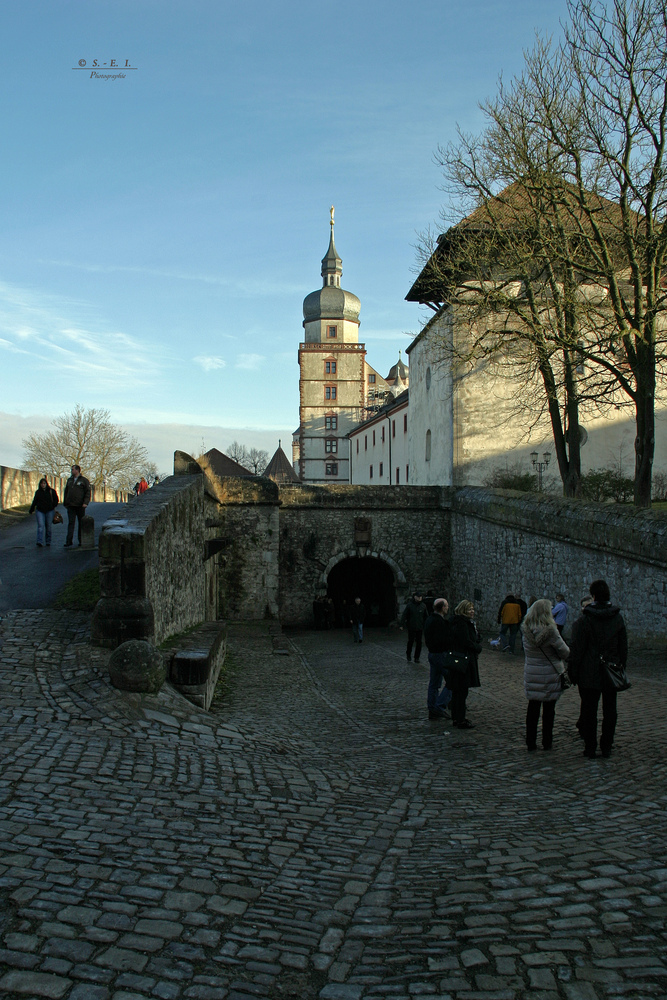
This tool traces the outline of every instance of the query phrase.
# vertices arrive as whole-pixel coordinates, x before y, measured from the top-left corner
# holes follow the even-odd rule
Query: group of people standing
[[[66,483],[63,501],[68,517],[67,533],[64,548],[73,546],[74,529],[78,522],[78,541],[81,545],[81,523],[91,499],[91,486],[89,481],[83,476],[79,465],[72,465],[71,474]],[[46,477],[42,477],[33,498],[29,513],[36,512],[37,528],[37,547],[50,547],[52,538],[52,526],[59,502],[57,491],[50,486]]]
[[[577,729],[584,743],[584,757],[595,758],[598,747],[598,706],[602,699],[602,722],[599,746],[602,757],[610,757],[617,720],[617,688],[612,682],[609,667],[625,670],[627,658],[627,633],[619,607],[611,603],[609,586],[603,579],[590,584],[590,595],[582,603],[582,615],[574,624],[569,647],[562,634],[568,608],[564,595],[559,593],[554,607],[549,599],[532,599],[529,607],[512,595],[507,596],[498,614],[504,648],[512,652],[520,630],[524,653],[524,689],[528,703],[526,717],[526,744],[529,751],[536,751],[540,716],[542,720],[542,746],[545,751],[552,749],[556,703],[564,690],[573,684],[578,686],[581,706]],[[466,716],[466,701],[469,688],[480,686],[478,657],[482,649],[481,638],[475,622],[475,608],[471,601],[461,600],[450,617],[446,598],[437,598],[429,615],[421,594],[414,593],[402,616],[399,627],[408,629],[406,659],[419,665],[423,638],[428,649],[429,673],[427,707],[429,720],[451,719],[455,728],[470,729],[474,725]]]
[[[414,647],[414,662],[419,664],[422,645],[422,633],[427,647],[430,671],[427,698],[428,719],[437,720],[451,718],[454,728],[471,729],[475,726],[466,716],[466,703],[469,687],[480,687],[478,657],[482,648],[481,638],[474,621],[475,609],[472,602],[465,600],[457,605],[452,616],[448,616],[449,606],[445,598],[438,598],[433,601],[432,613],[428,613],[421,594],[414,593],[401,618],[401,629],[408,627],[406,657],[410,663]]]
[[[602,699],[602,722],[599,744],[601,755],[607,758],[611,755],[617,720],[617,688],[610,677],[613,670],[625,670],[628,648],[625,624],[618,605],[612,604],[609,587],[605,580],[600,579],[592,582],[589,589],[591,599],[582,601],[582,614],[574,624],[569,647],[564,641],[548,600],[540,600],[531,605],[522,625],[525,656],[524,686],[528,704],[526,720],[526,742],[529,752],[536,749],[539,717],[542,713],[542,746],[546,751],[552,747],[556,703],[566,686],[572,683],[578,686],[581,705],[577,728],[584,743],[584,757],[595,758],[598,747],[598,706]]]

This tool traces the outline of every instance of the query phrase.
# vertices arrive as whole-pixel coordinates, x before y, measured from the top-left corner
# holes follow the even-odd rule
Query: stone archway
[[[394,561],[377,553],[362,556],[355,550],[345,553],[341,553],[330,561],[323,574],[327,595],[333,599],[336,610],[336,617],[339,624],[347,625],[346,605],[359,596],[366,608],[366,623],[371,626],[385,626],[397,617],[397,589],[403,590],[406,579]]]

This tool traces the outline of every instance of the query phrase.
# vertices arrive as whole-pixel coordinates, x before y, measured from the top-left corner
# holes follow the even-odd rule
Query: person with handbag
[[[33,498],[29,513],[36,512],[37,528],[37,547],[51,546],[52,526],[55,510],[59,502],[58,494],[54,489],[50,488],[46,477],[41,478]]]
[[[611,755],[617,719],[617,692],[629,686],[625,673],[628,652],[626,627],[619,607],[611,603],[609,585],[602,579],[592,582],[589,589],[593,601],[582,609],[582,616],[573,624],[569,672],[573,682],[578,684],[581,701],[581,713],[578,727],[585,744],[584,757],[595,758],[597,747],[597,717],[598,705],[602,697],[602,725],[599,745],[602,756],[607,758]]]
[[[453,727],[461,729],[471,729],[475,726],[466,716],[466,705],[467,695],[470,687],[477,687],[481,685],[478,667],[478,657],[482,649],[481,638],[474,621],[475,611],[473,603],[464,599],[456,607],[450,623],[449,642],[449,662],[447,672],[447,687],[452,691],[451,710]]]
[[[528,751],[535,751],[537,746],[537,730],[541,711],[542,717],[542,748],[549,751],[552,746],[556,703],[563,689],[563,680],[567,676],[564,660],[568,659],[570,650],[562,638],[553,616],[551,601],[542,598],[531,605],[521,626],[525,658],[524,665],[524,688],[528,704],[526,718],[526,743]]]

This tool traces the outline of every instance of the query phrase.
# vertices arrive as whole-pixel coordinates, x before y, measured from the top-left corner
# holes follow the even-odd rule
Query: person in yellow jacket
[[[500,624],[500,632],[501,652],[509,652],[514,654],[515,641],[519,630],[519,626],[523,616],[521,606],[517,600],[512,594],[508,594],[502,603],[499,610],[498,617],[498,621]]]

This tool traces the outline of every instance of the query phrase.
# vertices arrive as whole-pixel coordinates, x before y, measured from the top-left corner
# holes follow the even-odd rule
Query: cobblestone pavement
[[[632,668],[633,689],[621,696],[617,742],[612,759],[585,760],[574,730],[578,699],[572,690],[558,704],[554,750],[527,754],[522,741],[524,702],[520,659],[485,652],[481,664],[483,687],[468,698],[475,729],[465,732],[425,718],[426,667],[405,664],[402,636],[388,630],[371,631],[361,648],[345,633],[294,633],[291,656],[274,655],[266,625],[233,626],[227,691],[211,713],[199,712],[167,686],[157,697],[126,696],[108,686],[105,652],[87,645],[87,620],[41,610],[8,614],[0,651],[0,694],[3,764],[0,788],[0,995],[7,998],[256,1000],[260,998],[514,1000],[636,1000],[667,995],[667,857],[664,668],[650,659]]]

